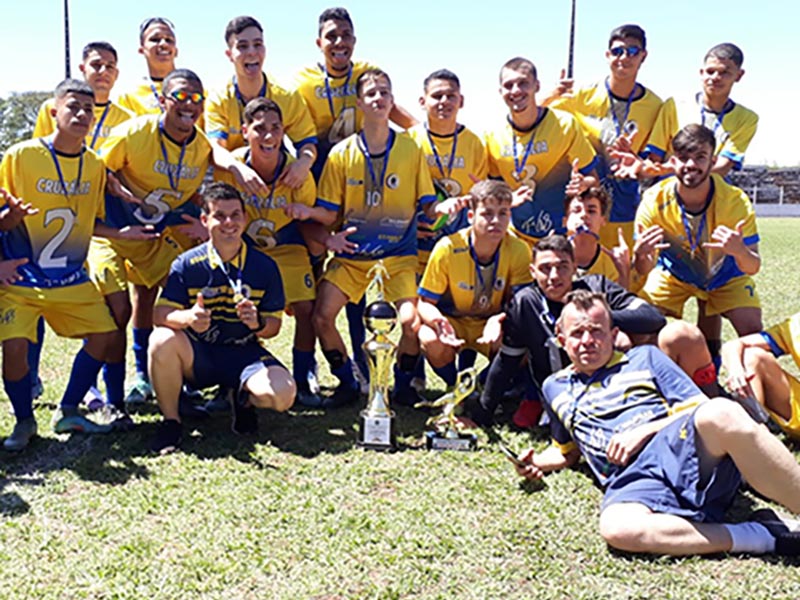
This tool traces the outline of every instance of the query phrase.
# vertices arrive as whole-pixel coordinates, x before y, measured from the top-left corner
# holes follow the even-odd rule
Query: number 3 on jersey
[[[39,254],[38,263],[40,267],[44,269],[55,268],[63,268],[67,266],[67,256],[55,257],[53,256],[67,238],[75,226],[76,217],[72,210],[68,208],[58,208],[47,211],[44,216],[44,227],[48,228],[50,224],[56,221],[61,221],[61,226],[44,246]]]
[[[172,210],[172,206],[165,200],[164,196],[168,196],[180,201],[184,193],[163,189],[156,189],[149,193],[142,201],[141,205],[136,208],[133,214],[135,218],[145,225],[154,225],[160,223],[168,212]]]

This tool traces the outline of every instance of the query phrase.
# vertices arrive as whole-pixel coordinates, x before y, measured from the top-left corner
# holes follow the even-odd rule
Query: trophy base
[[[427,449],[439,451],[445,450],[456,451],[472,451],[477,449],[477,435],[469,433],[459,433],[454,437],[449,437],[445,434],[437,431],[429,431],[425,433]]]
[[[370,416],[366,410],[360,411],[357,445],[367,450],[392,451],[396,449],[395,422],[395,413],[391,412],[389,416]]]

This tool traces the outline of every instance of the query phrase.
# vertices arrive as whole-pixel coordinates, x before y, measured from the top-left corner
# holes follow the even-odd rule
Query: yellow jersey
[[[596,166],[600,181],[611,195],[611,207],[608,222],[632,222],[640,199],[638,180],[620,179],[613,176],[610,168],[614,162],[609,155],[607,147],[623,134],[631,139],[632,150],[638,155],[644,150],[663,103],[661,98],[645,87],[637,84],[629,98],[617,97],[612,93],[606,80],[577,90],[573,95],[560,98],[551,103],[551,107],[569,112],[576,118],[598,158]]]
[[[162,92],[162,80],[153,80],[146,76],[138,86],[129,92],[123,93],[117,98],[117,102],[121,107],[138,116],[150,114],[161,114],[163,109],[160,103],[160,99]]]
[[[129,225],[153,225],[158,232],[170,225],[185,224],[180,215],[185,212],[195,216],[199,216],[199,209],[190,200],[201,184],[210,163],[211,145],[204,133],[195,126],[195,131],[185,143],[179,143],[170,138],[163,129],[161,117],[156,115],[147,115],[132,119],[113,129],[108,139],[99,150],[98,154],[108,168],[121,176],[123,184],[138,198],[142,200],[142,204],[137,206],[108,195],[106,207],[106,221],[113,227],[123,227]]]
[[[651,153],[663,159],[672,153],[671,139],[685,126],[694,123],[702,124],[715,133],[716,143],[715,154],[732,161],[734,170],[742,170],[746,151],[757,129],[758,115],[749,109],[730,100],[721,113],[715,113],[703,107],[702,94],[698,93],[695,97],[686,101],[676,102],[674,98],[669,98],[663,105],[644,153]]]
[[[510,234],[504,236],[492,261],[485,266],[478,262],[471,244],[472,227],[467,227],[438,241],[433,250],[419,286],[418,293],[421,297],[433,301],[444,315],[455,317],[488,317],[501,311],[504,303],[516,287],[529,284],[532,280],[530,270],[531,253],[526,243]]]
[[[104,218],[104,196],[106,181],[106,172],[103,164],[92,151],[84,148],[78,155],[66,155],[55,151],[49,138],[38,138],[14,145],[5,154],[0,165],[0,187],[38,209],[38,214],[26,216],[20,225],[2,236],[3,257],[7,259],[28,258],[29,262],[17,269],[23,279],[15,284],[28,287],[48,288],[68,286],[89,281],[84,265],[96,221]]]
[[[800,366],[800,313],[796,313],[782,322],[769,328],[762,332],[762,336],[769,345],[773,354],[778,357],[789,353],[797,366]]]
[[[744,221],[743,237],[746,245],[757,244],[759,240],[754,209],[747,195],[739,188],[729,185],[718,175],[712,173],[710,193],[705,207],[698,215],[686,211],[676,189],[676,180],[673,176],[663,180],[646,191],[636,215],[635,232],[658,224],[664,231],[664,242],[670,246],[661,250],[657,262],[657,267],[665,270],[681,281],[701,289],[711,291],[721,287],[734,278],[745,275],[737,266],[733,257],[726,254],[720,249],[704,247],[716,227],[722,225],[735,229],[738,221]]]
[[[485,137],[490,177],[501,178],[514,189],[527,185],[535,191],[532,200],[512,209],[512,228],[521,237],[531,243],[553,231],[563,233],[565,187],[570,180],[573,160],[577,159],[580,172],[586,175],[596,168],[596,157],[580,126],[573,116],[561,111],[542,107],[539,117],[531,130],[525,132],[516,130],[508,120],[496,130],[487,133]]]
[[[223,88],[210,94],[205,104],[205,130],[210,139],[225,140],[227,149],[231,151],[246,145],[241,131],[244,120],[244,110],[246,103],[240,93],[234,75]],[[316,131],[307,106],[299,93],[289,91],[271,81],[264,74],[264,82],[258,96],[267,98],[276,102],[280,108],[285,132],[296,149],[307,143],[317,143]]]
[[[359,244],[356,252],[342,256],[358,260],[376,260],[384,257],[417,255],[416,214],[418,208],[436,199],[424,155],[418,146],[407,134],[390,131],[385,153],[371,156],[361,134],[351,136],[333,148],[325,165],[319,185],[317,205],[339,212],[341,229],[355,226],[358,230],[347,238]]]

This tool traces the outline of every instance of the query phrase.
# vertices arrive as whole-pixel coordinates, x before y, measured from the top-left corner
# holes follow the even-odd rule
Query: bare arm
[[[580,456],[580,452],[576,449],[574,449],[565,454],[556,445],[551,445],[542,452],[537,454],[530,448],[522,452],[518,458],[523,464],[523,466],[515,466],[518,474],[528,479],[539,479],[546,473],[559,470],[570,467],[576,463]]]
[[[394,104],[389,115],[391,121],[403,129],[409,129],[418,123],[418,120],[405,109],[397,104]]]

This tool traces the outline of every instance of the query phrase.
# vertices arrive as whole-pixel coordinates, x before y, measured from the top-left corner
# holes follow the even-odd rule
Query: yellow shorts
[[[345,294],[351,302],[358,303],[364,295],[370,281],[367,275],[369,271],[377,262],[376,260],[356,260],[334,257],[329,261],[323,279],[333,284]],[[389,275],[384,281],[386,300],[390,302],[395,302],[402,299],[416,298],[417,294],[416,277],[417,255],[396,257],[387,257],[382,259]]]
[[[791,416],[788,421],[784,419],[779,415],[767,409],[773,419],[784,432],[795,438],[800,438],[800,381],[790,374],[784,371],[790,386],[790,396]]]
[[[0,341],[12,339],[25,338],[33,342],[37,341],[37,323],[39,318],[43,316],[52,329],[61,337],[82,338],[91,333],[103,333],[117,330],[116,325],[104,300],[97,288],[90,281],[76,285],[47,289],[18,286],[9,286],[0,288]]]
[[[482,336],[487,319],[471,317],[446,317],[453,327],[457,337],[465,341],[461,349],[470,348],[488,357],[490,349],[489,344],[478,344],[476,340]]]
[[[417,281],[421,281],[423,275],[430,257],[431,251],[423,250],[418,250],[417,261],[417,267],[416,272],[418,276]]]
[[[163,235],[169,235],[182,249],[184,251],[191,249],[201,243],[190,237],[178,229],[178,226],[170,226],[165,228]]]
[[[285,245],[267,249],[261,250],[275,261],[280,271],[287,306],[295,302],[312,301],[316,298],[316,289],[312,270],[307,250],[303,246],[295,245]]]
[[[124,259],[115,252],[106,238],[92,237],[89,247],[87,258],[87,265],[90,278],[103,296],[107,296],[119,292],[127,293],[128,287],[129,275]]]
[[[649,275],[639,295],[647,301],[661,309],[669,315],[678,318],[682,317],[684,304],[689,298],[694,297],[706,301],[706,315],[721,314],[736,308],[760,308],[760,303],[753,279],[749,276],[736,277],[723,286],[711,291],[703,290],[679,280],[663,269],[655,268]]]
[[[116,256],[124,260],[124,269],[127,281],[150,288],[159,284],[168,274],[172,263],[183,251],[179,243],[164,231],[158,239],[146,241],[109,240],[102,242],[108,245]],[[110,262],[107,253],[104,249],[101,256],[107,262],[89,266],[93,273],[102,272]],[[114,265],[115,272],[113,276],[119,281],[121,270],[118,262]]]
[[[629,222],[608,222],[600,229],[600,243],[605,247],[611,249],[619,245],[618,229],[621,228],[628,247],[632,255],[633,243],[634,221]]]

